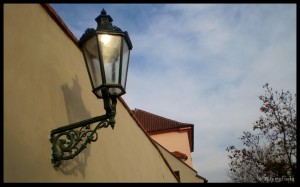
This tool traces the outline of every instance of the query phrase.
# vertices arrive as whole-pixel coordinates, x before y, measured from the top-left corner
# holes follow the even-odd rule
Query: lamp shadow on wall
[[[68,119],[69,124],[70,124],[91,118],[91,114],[90,113],[86,108],[83,102],[81,95],[81,88],[78,82],[78,78],[77,76],[74,78],[72,78],[72,85],[71,87],[64,83],[61,87],[64,97],[65,105],[67,113]],[[66,175],[73,175],[77,176],[79,171],[79,173],[84,177],[85,177],[85,168],[87,165],[87,159],[90,155],[90,146],[89,146],[74,158],[70,160],[63,161],[60,167],[59,168],[60,171]]]

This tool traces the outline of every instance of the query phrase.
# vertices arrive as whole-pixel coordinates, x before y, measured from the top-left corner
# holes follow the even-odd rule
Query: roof
[[[187,155],[178,151],[175,151],[171,153],[176,157],[180,159],[187,160],[188,159]]]
[[[180,122],[163,117],[155,114],[144,111],[140,109],[135,109],[131,111],[140,122],[146,131],[146,132],[150,133],[163,131],[172,130],[176,130],[184,128],[189,128],[190,130],[188,134],[190,143],[191,152],[193,152],[194,142],[193,136],[194,132],[194,126],[193,124],[185,123]]]
[[[171,129],[178,128],[190,127],[194,125],[193,124],[183,123],[169,119],[165,118],[161,116],[150,113],[139,109],[136,109],[132,111],[134,114],[142,124],[146,131],[149,132],[153,132],[158,131]]]

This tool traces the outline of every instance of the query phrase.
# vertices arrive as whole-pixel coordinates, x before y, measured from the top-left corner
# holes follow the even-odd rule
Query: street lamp
[[[83,54],[85,60],[85,64],[87,69],[93,92],[98,99],[103,99],[104,107],[106,114],[55,129],[51,131],[51,136],[50,140],[52,144],[52,162],[55,167],[60,166],[62,160],[68,160],[73,158],[79,154],[82,150],[86,148],[86,145],[97,140],[98,136],[96,130],[110,126],[114,129],[117,99],[117,98],[125,93],[128,68],[130,53],[132,46],[128,33],[113,25],[112,24],[113,19],[108,15],[106,15],[106,11],[103,9],[100,15],[95,19],[98,25],[96,30],[89,28],[87,29],[78,42],[78,44]],[[91,125],[99,122],[92,130]]]

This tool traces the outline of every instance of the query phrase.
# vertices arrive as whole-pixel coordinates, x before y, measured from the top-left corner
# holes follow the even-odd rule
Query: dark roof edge
[[[193,127],[192,123],[191,125],[186,125],[182,126],[172,127],[160,130],[156,130],[148,131],[149,133],[153,133],[166,131],[179,130],[183,128]]]
[[[191,137],[192,135],[191,140],[192,138],[191,152],[194,152],[194,125],[190,128],[192,128],[191,131]]]
[[[196,173],[196,177],[200,178],[204,180],[204,183],[208,183],[208,180],[205,178],[197,174]]]
[[[78,40],[71,31],[60,17],[52,7],[50,4],[46,3],[40,3],[41,5],[47,12],[51,17],[59,26],[65,33],[76,45],[77,47]]]

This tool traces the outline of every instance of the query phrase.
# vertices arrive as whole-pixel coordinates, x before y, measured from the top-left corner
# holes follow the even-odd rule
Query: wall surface
[[[186,163],[190,166],[193,167],[192,164],[192,160],[190,146],[189,142],[188,135],[187,131],[180,131],[176,132],[168,132],[160,134],[155,134],[151,135],[151,139],[152,138],[157,142],[163,146],[168,150],[171,152],[178,151],[179,151],[187,155],[188,157],[188,159],[184,162]]]
[[[174,172],[175,171],[179,171],[180,178],[180,182],[183,183],[202,183],[206,182],[202,179],[196,176],[197,175],[197,171],[196,171],[180,160],[175,157],[165,148],[158,144],[157,144],[159,148],[164,156],[168,161]]]
[[[98,131],[98,140],[89,144],[85,150],[72,160],[66,161],[58,168],[54,168],[51,162],[51,152],[50,131],[59,127],[104,114],[103,103],[93,95],[81,52],[71,39],[66,35],[40,4],[4,4],[4,182],[177,182],[177,181],[161,154],[153,143],[132,117],[123,103],[118,101],[115,130],[108,128]]]

